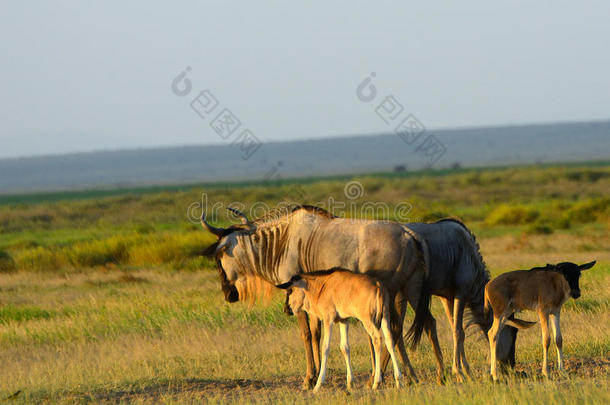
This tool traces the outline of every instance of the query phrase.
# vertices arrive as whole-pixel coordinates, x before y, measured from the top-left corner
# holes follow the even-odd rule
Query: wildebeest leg
[[[455,335],[453,334],[454,326],[454,297],[448,298],[443,297],[439,297],[443,305],[444,310],[452,332],[452,337],[454,340],[454,347],[456,343],[455,340]]]
[[[458,382],[463,382],[463,377],[462,367],[461,361],[464,343],[465,335],[463,328],[463,316],[465,304],[464,300],[463,300],[458,297],[454,297],[453,314],[453,340],[454,342],[453,353],[452,372],[455,376]]]
[[[390,324],[395,347],[397,346],[402,361],[410,380],[415,383],[419,382],[411,363],[405,347],[403,335],[403,328],[406,311],[407,303],[403,294],[402,293],[398,293],[394,301],[394,310],[392,310],[392,306],[390,306],[390,317],[391,319]],[[386,349],[384,353],[387,357],[389,354]],[[387,360],[384,362],[387,364]]]
[[[320,371],[320,349],[321,327],[321,321],[316,317],[308,314],[309,323],[309,327],[311,332],[312,338],[312,345],[314,366],[316,371]]]
[[[514,370],[514,369],[516,365],[516,339],[517,329],[511,326],[512,327],[509,327],[513,329],[514,337],[512,337],[512,341],[510,347],[508,358],[507,362],[510,367]]]
[[[412,366],[404,344],[404,340],[402,336],[403,330],[404,319],[406,312],[406,307],[407,303],[402,292],[398,292],[394,298],[393,303],[390,307],[390,327],[395,349],[397,349],[403,363],[406,373],[411,381],[417,383],[418,380]],[[381,377],[383,381],[383,373],[387,367],[390,357],[390,353],[383,346],[381,360]],[[372,385],[373,381],[375,367],[374,348],[371,340],[369,337],[369,346],[371,351],[372,365],[372,375],[367,385]]]
[[[441,301],[443,304],[444,309],[452,331],[454,331],[454,315],[453,317],[454,309],[454,299],[441,297]],[[459,355],[461,364],[465,370],[468,375],[471,375],[470,368],[468,363],[466,359],[463,341],[459,348]],[[454,347],[456,343],[454,339]],[[462,324],[463,322],[463,315],[462,316]],[[463,309],[461,313],[463,314]]]
[[[552,320],[552,326],[553,338],[556,345],[557,350],[558,362],[558,369],[560,372],[564,372],[563,356],[562,351],[562,336],[560,326],[560,311],[559,309],[551,314]]]
[[[325,379],[325,375],[326,371],[331,339],[332,329],[332,322],[325,319],[323,323],[324,323],[324,329],[321,354],[321,362],[319,375],[315,387],[314,385],[313,393],[318,392]]]
[[[539,311],[538,313],[540,321],[542,333],[543,357],[542,373],[545,377],[549,377],[548,358],[548,349],[550,345],[550,336],[548,326],[549,314],[543,311]]]
[[[452,331],[453,329],[453,298],[438,297],[443,305],[444,310],[451,328]]]
[[[305,348],[306,361],[307,365],[306,375],[302,384],[302,388],[306,390],[311,388],[316,377],[318,368],[316,366],[314,362],[314,357],[312,349],[312,335],[309,324],[308,316],[306,312],[302,311],[298,311],[296,314],[302,338]]]
[[[432,344],[437,364],[437,381],[440,385],[444,383],[444,364],[439,342],[438,340],[436,324],[436,320],[432,317],[430,324],[430,326],[426,326],[425,330],[431,343]]]
[[[436,324],[436,320],[430,314],[431,318],[429,323],[427,322],[424,329],[432,345],[436,360],[437,364],[437,381],[440,385],[444,383],[443,370],[444,368],[442,354],[439,343],[437,333]],[[406,295],[409,303],[414,310],[417,308],[419,299],[419,291],[412,291]]]

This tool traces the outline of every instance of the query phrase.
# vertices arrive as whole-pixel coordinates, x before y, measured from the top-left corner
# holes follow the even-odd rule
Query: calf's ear
[[[283,289],[285,290],[291,287],[293,284],[292,280],[283,284],[275,285],[276,288]]]
[[[295,281],[293,281],[293,286],[299,288],[307,290],[307,282],[303,279],[299,277],[299,279]]]
[[[589,269],[595,265],[596,263],[596,261],[593,261],[588,263],[580,265],[579,268],[581,270],[585,270]]]

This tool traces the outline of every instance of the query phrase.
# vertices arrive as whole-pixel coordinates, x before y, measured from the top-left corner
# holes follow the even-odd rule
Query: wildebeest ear
[[[589,269],[595,265],[596,263],[596,261],[593,261],[588,263],[580,265],[579,268],[581,270],[585,270]]]

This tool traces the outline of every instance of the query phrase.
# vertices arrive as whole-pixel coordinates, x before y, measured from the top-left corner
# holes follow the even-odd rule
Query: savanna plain
[[[197,403],[201,402],[362,403],[450,403],[454,404],[525,403],[549,403],[610,404],[610,163],[593,164],[418,172],[257,183],[193,185],[8,196],[0,196],[0,398],[17,403]],[[561,316],[567,372],[558,374],[553,346],[551,352],[552,375],[548,380],[541,376],[542,349],[539,325],[519,333],[517,344],[517,372],[500,383],[489,382],[488,344],[479,330],[467,329],[466,352],[475,375],[472,380],[458,384],[450,375],[451,342],[450,329],[439,302],[433,298],[432,309],[437,321],[447,377],[446,385],[436,384],[434,359],[429,342],[425,338],[410,356],[421,383],[397,389],[386,383],[377,393],[365,388],[371,365],[364,330],[352,327],[352,361],[356,376],[356,389],[346,393],[344,361],[338,347],[338,332],[333,339],[327,383],[317,396],[300,390],[306,362],[295,318],[282,313],[283,295],[279,292],[268,302],[228,304],[224,301],[214,262],[198,254],[215,240],[187,215],[187,209],[201,212],[201,205],[244,203],[244,212],[262,202],[269,208],[281,202],[324,203],[330,198],[362,208],[368,202],[383,202],[392,207],[406,202],[410,208],[397,219],[392,208],[383,214],[389,219],[428,221],[451,215],[460,218],[476,233],[484,259],[493,276],[508,271],[564,261],[582,263],[597,260],[596,267],[582,274],[582,298],[568,301]],[[345,197],[345,183],[359,181],[364,192],[352,199]],[[335,209],[336,215],[380,216],[382,211]],[[231,220],[223,208],[211,222],[226,226]],[[536,321],[536,314],[524,312],[522,318]],[[407,314],[407,327],[414,316]]]

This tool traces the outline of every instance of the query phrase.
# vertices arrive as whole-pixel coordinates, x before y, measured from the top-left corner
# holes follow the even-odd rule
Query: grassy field
[[[19,392],[12,400],[17,403],[130,402],[188,403],[205,401],[218,402],[368,403],[372,401],[426,403],[610,403],[610,164],[561,167],[532,167],[361,176],[354,178],[310,179],[294,182],[140,189],[2,197],[0,206],[0,400]],[[411,357],[422,383],[400,389],[385,387],[375,394],[363,387],[369,371],[368,347],[361,327],[353,328],[352,359],[358,388],[349,394],[345,393],[345,370],[336,335],[333,341],[327,387],[317,396],[299,391],[305,363],[296,321],[282,313],[282,295],[278,293],[269,304],[229,304],[223,301],[215,265],[197,253],[214,240],[187,217],[187,208],[207,197],[207,204],[241,202],[249,209],[261,201],[271,206],[283,201],[309,202],[347,201],[343,191],[347,181],[359,181],[365,194],[350,202],[361,206],[367,202],[410,203],[410,220],[431,220],[448,214],[460,217],[476,232],[485,259],[494,276],[504,271],[567,260],[581,263],[596,259],[597,265],[581,277],[582,298],[566,303],[562,317],[567,375],[554,374],[548,382],[540,377],[542,351],[539,326],[520,333],[517,348],[518,369],[529,376],[494,385],[488,381],[487,345],[480,332],[468,330],[465,350],[476,375],[471,383],[436,385],[433,355],[426,339]],[[448,326],[438,301],[432,300],[448,371],[451,342]],[[220,209],[216,223],[229,223]],[[525,313],[522,318],[535,321],[535,314]]]

